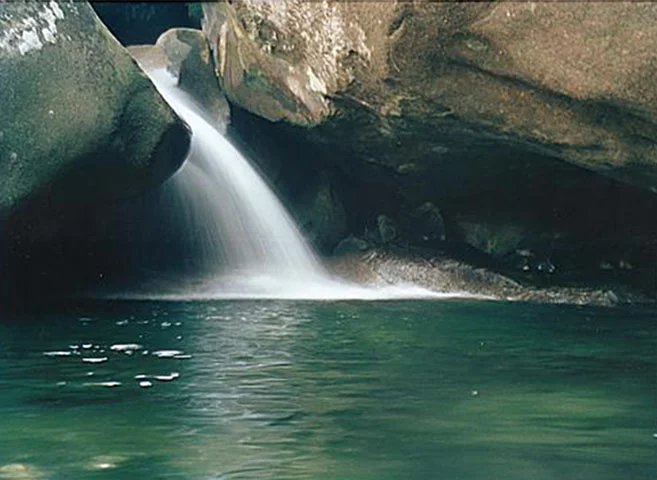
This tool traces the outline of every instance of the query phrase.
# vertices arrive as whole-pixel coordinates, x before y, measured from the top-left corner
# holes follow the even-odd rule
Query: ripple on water
[[[142,347],[142,345],[134,343],[129,343],[127,344],[113,344],[110,348],[110,350],[118,352],[132,351],[136,350],[140,350]]]
[[[39,480],[45,478],[44,474],[40,470],[33,466],[20,463],[14,463],[12,464],[7,464],[0,467],[0,478],[4,480]]]
[[[43,352],[44,357],[45,356],[54,357],[68,357],[72,355],[72,351],[49,351],[47,352]]]
[[[171,358],[177,355],[183,354],[184,352],[177,350],[159,350],[154,352],[151,354],[160,358]]]
[[[81,359],[84,363],[97,364],[104,363],[108,361],[108,357],[86,357]]]
[[[156,380],[162,382],[169,382],[180,378],[180,372],[172,372],[165,375],[155,375],[139,374],[134,377],[136,381],[141,381],[139,382],[148,381],[149,379]]]
[[[177,350],[159,350],[152,352],[152,355],[161,358],[187,359],[192,358],[192,355],[186,354],[184,352]]]
[[[108,470],[117,468],[120,464],[125,462],[127,459],[126,457],[115,455],[100,455],[102,456],[97,456],[90,459],[86,466],[86,470]]]
[[[114,388],[118,387],[122,385],[122,383],[118,381],[107,381],[103,382],[88,382],[83,384],[83,386],[90,387],[99,387],[110,388]]]
[[[152,378],[156,380],[166,382],[175,380],[179,378],[181,373],[177,372],[173,372],[167,375],[154,375]]]

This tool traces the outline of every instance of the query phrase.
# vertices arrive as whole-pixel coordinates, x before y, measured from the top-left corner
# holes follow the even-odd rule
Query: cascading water
[[[149,72],[151,79],[167,102],[192,130],[191,151],[184,166],[169,182],[161,194],[160,206],[176,217],[174,223],[180,226],[180,235],[186,236],[186,245],[193,245],[193,255],[198,271],[205,272],[201,280],[190,283],[176,281],[174,286],[161,282],[151,291],[122,296],[181,298],[280,298],[325,299],[355,298],[365,299],[436,296],[435,293],[413,286],[370,288],[354,285],[330,276],[321,265],[284,207],[270,188],[238,150],[211,125],[203,112],[186,93],[177,88],[176,79],[164,69]]]
[[[163,69],[151,73],[152,79],[167,102],[189,126],[193,133],[189,158],[182,170],[173,178],[174,190],[185,205],[182,210],[189,212],[185,222],[188,235],[201,235],[202,253],[205,270],[220,275],[225,288],[239,288],[250,290],[280,290],[284,279],[293,281],[296,287],[325,281],[327,275],[304,240],[290,216],[271,189],[232,144],[225,138],[205,119],[203,114],[185,94],[175,86],[175,79]]]

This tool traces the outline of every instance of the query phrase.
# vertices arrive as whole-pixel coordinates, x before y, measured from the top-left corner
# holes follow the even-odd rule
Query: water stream
[[[173,222],[186,245],[191,246],[185,254],[195,261],[199,275],[194,279],[157,280],[127,294],[115,295],[124,298],[231,298],[368,299],[451,296],[456,294],[439,294],[411,285],[359,286],[331,276],[323,267],[275,193],[249,162],[206,118],[204,111],[184,92],[176,87],[177,80],[163,68],[149,73],[151,79],[170,106],[189,126],[193,132],[189,156],[184,166],[163,188],[158,208],[175,217]]]

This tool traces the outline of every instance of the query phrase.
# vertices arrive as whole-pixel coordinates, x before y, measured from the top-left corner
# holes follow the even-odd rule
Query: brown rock
[[[441,154],[456,134],[481,142],[503,143],[557,158],[646,187],[657,188],[657,88],[653,85],[657,72],[657,5],[649,3],[504,2],[452,3],[360,2],[283,0],[240,1],[205,5],[206,30],[217,57],[217,70],[230,101],[270,120],[284,120],[301,126],[354,125],[354,117],[367,117],[348,138],[340,138],[370,151],[374,142],[390,151],[378,160],[396,168],[408,163],[409,146],[420,167]],[[330,131],[322,136],[328,142],[335,141]]]

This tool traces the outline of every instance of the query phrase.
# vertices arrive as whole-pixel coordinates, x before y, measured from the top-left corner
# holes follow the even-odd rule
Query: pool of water
[[[375,302],[242,301],[196,302],[86,302],[51,308],[47,313],[4,315],[0,321],[0,479],[316,479],[327,480],[422,479],[595,480],[657,478],[657,320],[655,311],[533,305],[459,300]]]

